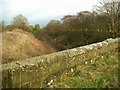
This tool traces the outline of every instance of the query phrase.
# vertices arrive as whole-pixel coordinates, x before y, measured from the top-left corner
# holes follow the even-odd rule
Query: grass
[[[13,29],[15,30],[3,32],[2,35],[2,61],[3,64],[6,63],[14,61],[19,60],[25,59],[37,56],[43,55],[57,51],[53,48],[54,47],[47,42],[48,41],[42,41],[41,39],[41,41],[35,38],[32,34],[27,32],[20,29]],[[1,33],[0,36],[1,38]],[[0,46],[1,48],[1,44]]]
[[[63,79],[58,82],[53,82],[55,83],[50,86],[50,87],[63,88],[118,88],[118,56],[119,56],[117,52],[115,54],[107,56],[103,56],[105,57],[99,59],[92,63],[90,63],[86,65],[82,65],[78,66],[76,70],[71,74],[67,76],[67,77]]]

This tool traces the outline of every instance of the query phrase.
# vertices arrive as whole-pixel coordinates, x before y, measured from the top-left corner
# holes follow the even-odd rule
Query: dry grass
[[[3,50],[2,57],[2,63],[5,63],[21,59],[29,58],[31,57],[47,54],[53,52],[55,52],[55,49],[50,45],[49,44],[49,43],[42,41],[39,40],[35,38],[32,34],[19,29],[16,29],[12,31],[3,32],[2,35],[2,52]]]
[[[86,65],[83,64],[77,67],[76,71],[74,71],[74,72],[70,74],[65,77],[63,76],[65,75],[61,76],[63,78],[62,81],[58,81],[53,83],[54,84],[49,87],[64,88],[119,88],[118,83],[118,62],[119,64],[118,59],[118,54],[116,51],[114,55],[104,56],[104,58],[101,58],[95,61],[97,62]]]

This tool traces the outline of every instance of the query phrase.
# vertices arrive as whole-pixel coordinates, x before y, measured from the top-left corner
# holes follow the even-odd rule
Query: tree
[[[41,29],[39,24],[37,24],[33,27],[33,31],[40,30]]]
[[[20,14],[18,15],[17,16],[13,18],[12,25],[18,28],[26,30],[27,29],[29,29],[28,24],[29,26],[27,18]]]
[[[49,35],[54,37],[58,37],[57,36],[61,35],[62,31],[61,30],[61,25],[60,21],[56,20],[51,20],[47,25],[45,28],[48,32]]]
[[[107,20],[108,18],[109,27],[109,31],[110,29],[109,33],[110,32],[114,35],[112,37],[114,38],[117,34],[118,33],[120,20],[119,18],[120,12],[120,2],[118,2],[120,1],[116,2],[109,0],[105,1],[107,2],[103,2],[99,3],[103,6],[98,6],[98,9],[96,10],[100,11],[98,12],[105,15],[106,17]]]

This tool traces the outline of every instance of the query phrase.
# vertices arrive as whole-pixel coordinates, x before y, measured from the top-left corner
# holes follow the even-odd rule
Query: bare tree
[[[100,6],[97,7],[97,12],[98,10],[100,14],[104,14],[106,17],[106,18],[108,21],[110,28],[109,33],[110,31],[113,35],[113,39],[117,34],[119,29],[120,17],[119,19],[120,15],[120,1],[116,0],[117,1],[113,0],[102,0],[104,1],[100,2]]]
[[[28,22],[27,18],[20,14],[18,15],[17,16],[13,18],[12,25],[13,25],[19,28],[24,28],[22,27],[28,26]]]

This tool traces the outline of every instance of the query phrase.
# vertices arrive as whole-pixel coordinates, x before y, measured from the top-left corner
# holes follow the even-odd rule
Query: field
[[[66,75],[67,74],[64,74],[59,78],[57,82],[55,82],[48,87],[65,88],[115,88],[119,87],[118,84],[118,56],[120,56],[120,52],[116,52],[112,55],[102,57],[94,62],[91,62],[91,64],[82,65],[78,67],[77,68],[74,72]]]

